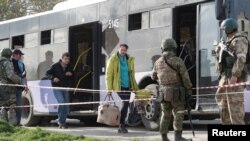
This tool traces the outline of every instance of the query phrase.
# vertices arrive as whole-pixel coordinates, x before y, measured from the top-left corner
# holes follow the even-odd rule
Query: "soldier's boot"
[[[121,124],[118,129],[118,133],[128,133],[128,130],[126,129],[124,124]]]
[[[182,137],[182,131],[175,131],[175,141],[192,141],[192,139],[187,139]]]
[[[167,135],[168,134],[161,134],[162,141],[170,141]]]
[[[3,107],[1,107],[0,112],[0,120],[2,120],[8,122],[8,115],[6,109]]]
[[[15,108],[13,107],[14,105],[13,106],[11,105],[8,112],[7,111],[8,116],[8,120],[9,124],[13,125],[17,125],[17,120]]]

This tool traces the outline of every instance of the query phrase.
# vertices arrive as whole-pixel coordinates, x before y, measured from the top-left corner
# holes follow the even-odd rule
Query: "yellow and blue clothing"
[[[120,70],[121,72],[120,66],[121,68],[119,57],[119,53],[115,53],[117,54],[113,54],[108,61],[106,71],[106,89],[109,91],[120,91],[122,87],[121,84],[121,76]],[[126,57],[128,69],[129,83],[129,88],[134,91],[136,91],[139,89],[135,79],[135,74],[134,61],[135,59],[127,54],[125,55]]]
[[[117,56],[119,56],[120,66],[120,75],[121,79],[120,77],[121,83],[121,87],[128,88],[130,88],[130,81],[129,74],[129,70],[127,58],[126,56],[121,57],[123,56],[119,55]]]
[[[118,93],[120,98],[123,100],[127,100],[130,99],[130,94],[129,90],[133,90],[136,91],[139,89],[135,79],[134,60],[134,58],[126,54],[124,57],[122,57],[118,54],[120,53],[115,53],[117,54],[112,55],[107,64],[106,75],[106,86],[107,90],[112,91],[110,90],[117,91],[124,91]],[[123,104],[123,108],[122,106],[121,113],[120,124],[123,125],[125,124],[125,121],[127,114],[129,103],[128,101],[124,101]]]

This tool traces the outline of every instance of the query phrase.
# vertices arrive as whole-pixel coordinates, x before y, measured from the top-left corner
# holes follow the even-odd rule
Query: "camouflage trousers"
[[[12,125],[16,125],[17,124],[16,111],[14,107],[7,108],[1,107],[0,110],[0,120],[5,121]]]
[[[16,100],[16,94],[12,91],[16,89],[11,88],[13,89],[12,90],[1,87],[0,88],[0,120],[3,120],[8,122],[13,125],[16,125],[16,114],[15,110]]]
[[[165,102],[165,101],[161,103],[161,108],[162,112],[160,124],[160,133],[163,134],[167,134],[169,125],[171,121],[171,118],[172,112],[174,117],[173,126],[175,131],[182,131],[184,115],[184,103],[173,104],[172,102]]]
[[[220,116],[222,124],[226,125],[231,124],[241,124],[239,125],[245,124],[244,117],[245,117],[244,102],[244,86],[236,86],[238,87],[220,88],[218,89],[216,93],[215,99],[220,109]],[[228,79],[226,79],[223,76],[219,83],[219,86],[222,86],[228,84]]]

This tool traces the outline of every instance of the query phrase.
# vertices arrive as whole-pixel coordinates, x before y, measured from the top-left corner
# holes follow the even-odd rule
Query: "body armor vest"
[[[163,57],[161,57],[161,58],[157,64],[157,76],[159,80],[159,83],[162,85],[180,85],[180,79],[178,73],[166,64]]]

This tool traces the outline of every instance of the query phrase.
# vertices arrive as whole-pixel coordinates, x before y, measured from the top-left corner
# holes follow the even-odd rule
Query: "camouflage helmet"
[[[4,48],[1,53],[2,58],[3,57],[10,58],[12,54],[12,52],[10,48]]]
[[[236,20],[231,18],[226,18],[228,19],[223,20],[221,24],[220,28],[224,30],[226,34],[229,34],[233,32],[237,31],[238,27],[238,24]]]
[[[175,50],[177,47],[176,41],[174,39],[170,38],[165,38],[167,39],[163,39],[161,45],[161,47],[162,51],[173,50]]]

